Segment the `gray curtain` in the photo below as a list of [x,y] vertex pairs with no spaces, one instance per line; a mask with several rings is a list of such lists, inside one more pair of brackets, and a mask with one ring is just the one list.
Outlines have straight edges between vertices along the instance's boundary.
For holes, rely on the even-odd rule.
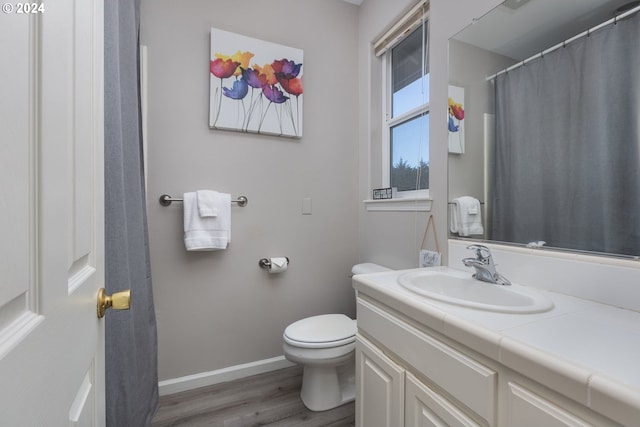
[[523,66],[497,77],[495,81],[496,113],[495,174],[489,237],[493,240],[522,243],[544,240],[548,246],[617,254],[640,255],[640,137],[640,14],[630,17],[596,31]]
[[111,0],[105,2],[105,215],[106,291],[110,293],[131,288],[132,302],[130,311],[108,311],[106,317],[106,426],[131,427],[148,426],[158,406],[157,357],[157,333],[151,283],[145,202],[141,137],[139,92],[139,0]]

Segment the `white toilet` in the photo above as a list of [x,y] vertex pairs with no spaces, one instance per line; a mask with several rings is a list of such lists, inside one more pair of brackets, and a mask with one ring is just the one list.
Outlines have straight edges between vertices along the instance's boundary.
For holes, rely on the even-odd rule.
[[[331,409],[354,400],[355,396],[355,365],[354,361],[355,347],[356,321],[343,314],[326,314],[305,318],[297,321],[288,326],[283,333],[283,349],[285,357],[289,360],[304,366],[301,394],[301,399],[307,408],[314,411],[321,411]],[[372,263],[356,264],[352,269],[353,274],[360,274],[387,271],[391,269]]]

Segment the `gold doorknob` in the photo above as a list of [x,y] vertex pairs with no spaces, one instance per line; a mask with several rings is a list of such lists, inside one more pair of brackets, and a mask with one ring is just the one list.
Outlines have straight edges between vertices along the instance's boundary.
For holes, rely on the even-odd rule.
[[105,289],[101,288],[98,293],[97,302],[97,314],[98,318],[103,318],[107,309],[112,308],[118,310],[126,310],[130,309],[131,295],[130,289],[114,293],[110,296],[106,294]]

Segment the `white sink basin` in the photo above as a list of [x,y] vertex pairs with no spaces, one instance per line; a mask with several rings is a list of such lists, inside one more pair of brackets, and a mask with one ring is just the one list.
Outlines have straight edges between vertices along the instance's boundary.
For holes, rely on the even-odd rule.
[[479,281],[473,278],[471,273],[465,272],[444,267],[410,271],[399,276],[397,280],[400,285],[409,290],[424,297],[443,302],[482,310],[507,313],[537,313],[550,310],[554,306],[551,300],[538,291],[515,284],[506,286]]

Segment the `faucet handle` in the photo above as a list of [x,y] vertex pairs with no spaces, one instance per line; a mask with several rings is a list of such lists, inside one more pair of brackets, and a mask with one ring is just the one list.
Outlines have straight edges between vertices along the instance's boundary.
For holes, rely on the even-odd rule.
[[483,260],[489,259],[491,257],[491,253],[489,248],[483,245],[475,244],[467,246],[467,249],[474,250],[478,259]]

